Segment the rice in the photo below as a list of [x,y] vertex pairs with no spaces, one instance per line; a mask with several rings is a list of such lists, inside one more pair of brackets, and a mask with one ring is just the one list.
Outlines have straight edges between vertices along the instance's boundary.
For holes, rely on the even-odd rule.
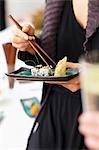
[[51,67],[45,66],[42,67],[42,65],[38,65],[40,66],[33,67],[31,70],[31,74],[34,76],[48,76],[52,75],[52,70],[51,72],[52,67],[50,66]]

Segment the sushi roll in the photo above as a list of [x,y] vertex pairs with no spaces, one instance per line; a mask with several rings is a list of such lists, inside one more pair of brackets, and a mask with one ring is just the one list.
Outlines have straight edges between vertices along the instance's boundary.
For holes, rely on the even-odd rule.
[[50,74],[50,72],[51,68],[47,66],[43,66],[45,67],[40,68],[38,72],[38,76],[49,76]]
[[31,70],[31,74],[34,76],[49,76],[53,75],[52,67],[50,66],[51,67],[47,66],[37,65],[37,66],[32,68]]

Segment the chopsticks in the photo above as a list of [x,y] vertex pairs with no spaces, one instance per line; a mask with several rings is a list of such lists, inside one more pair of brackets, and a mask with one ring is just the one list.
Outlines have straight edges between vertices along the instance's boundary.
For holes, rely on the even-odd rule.
[[[33,49],[41,58],[45,63],[48,67],[49,65],[45,59],[40,53],[38,50],[39,50],[51,61],[54,65],[55,67],[56,65],[56,64],[48,54],[39,46],[36,42],[32,40],[28,40],[29,43]],[[20,30],[22,30],[22,26],[11,16],[13,15],[9,15],[9,17],[16,25]],[[34,36],[35,36],[35,35],[34,34]]]

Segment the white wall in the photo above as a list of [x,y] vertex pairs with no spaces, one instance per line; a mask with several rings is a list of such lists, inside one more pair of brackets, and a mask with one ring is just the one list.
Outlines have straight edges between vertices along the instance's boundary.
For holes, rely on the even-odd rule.
[[35,12],[36,10],[41,7],[44,7],[45,1],[46,0],[6,0],[6,15],[7,24],[9,24],[8,17],[7,16],[10,14],[14,15],[16,17],[20,17],[20,18],[25,15],[30,14],[36,13]]

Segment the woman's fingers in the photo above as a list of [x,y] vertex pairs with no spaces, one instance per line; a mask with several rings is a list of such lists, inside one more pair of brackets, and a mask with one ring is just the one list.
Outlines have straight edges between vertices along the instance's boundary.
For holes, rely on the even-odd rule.
[[[83,113],[79,118],[79,122],[82,123],[86,123],[91,125],[89,126],[94,125],[95,125],[99,126],[99,116],[99,112],[85,112],[87,113]],[[96,119],[97,117],[98,119]]]
[[34,34],[35,30],[35,28],[33,26],[29,25],[25,25],[24,27],[23,25],[22,31],[28,35],[28,40],[35,40]]
[[28,41],[24,40],[26,39],[20,38],[19,36],[15,36],[15,34],[12,38],[12,44],[15,48],[22,49],[26,49],[29,45]]
[[[84,134],[85,135],[95,135],[99,137],[99,118],[98,120],[99,116],[99,113],[95,112],[90,113],[92,112],[88,113],[89,112],[85,113],[84,114],[80,116],[79,120],[80,124],[79,128],[80,132]],[[97,128],[97,133],[96,131]]]
[[99,150],[99,138],[93,137],[89,136],[91,137],[87,136],[89,137],[85,137],[85,141],[84,139],[85,143],[90,150]]
[[34,39],[34,30],[32,26],[28,25],[27,26],[23,26],[22,31],[20,29],[16,29],[14,33],[14,35],[20,37],[22,39],[27,40],[31,39],[30,40]]
[[18,36],[14,36],[16,35],[12,36],[12,39],[13,43],[19,44],[22,43],[26,43],[27,41],[25,39],[21,38]]
[[34,28],[30,25],[25,25],[24,27],[23,25],[22,32],[20,29],[16,29],[14,32],[14,34],[12,38],[12,44],[14,47],[19,49],[21,50],[25,49],[24,50],[28,48],[29,47],[29,43],[28,40],[34,40],[34,35],[33,37],[34,33]]
[[60,83],[54,82],[50,83],[52,82],[46,82],[50,84],[55,84],[60,85],[68,89],[73,92],[75,92],[80,89],[80,84],[72,84]]
[[33,36],[35,31],[35,28],[33,26],[29,25],[24,25],[26,26],[23,26],[22,30],[23,32],[29,34],[27,35]]
[[78,76],[68,81],[67,84],[80,84],[80,77]]
[[69,68],[79,68],[80,66],[80,64],[78,63],[66,62],[66,67]]
[[21,44],[12,43],[13,47],[15,47],[16,48],[24,51],[26,48],[27,50],[27,48],[29,44],[27,43],[19,43]]
[[17,36],[21,38],[21,39],[28,40],[28,36],[27,33],[25,33],[19,29],[16,29],[14,32],[14,36]]

